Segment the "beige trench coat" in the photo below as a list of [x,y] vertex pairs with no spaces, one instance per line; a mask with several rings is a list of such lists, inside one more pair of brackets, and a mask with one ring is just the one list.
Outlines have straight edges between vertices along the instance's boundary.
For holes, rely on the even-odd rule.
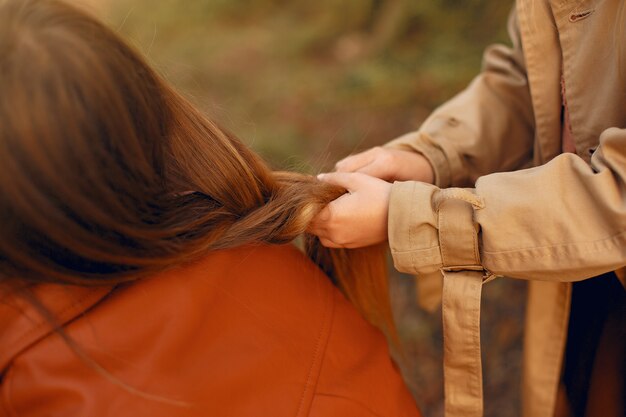
[[[482,385],[479,330],[480,289],[483,283],[498,275],[530,280],[524,347],[523,415],[527,417],[551,417],[554,412],[569,317],[571,283],[626,266],[626,14],[623,0],[518,0],[508,24],[513,47],[494,46],[486,50],[482,72],[465,90],[435,111],[417,132],[410,133],[386,145],[421,152],[434,166],[436,185],[413,182],[398,182],[393,185],[389,213],[389,239],[395,266],[399,271],[416,274],[425,289],[443,274],[444,368],[447,416],[480,416],[482,412]],[[561,154],[561,77],[563,81],[577,154]]]

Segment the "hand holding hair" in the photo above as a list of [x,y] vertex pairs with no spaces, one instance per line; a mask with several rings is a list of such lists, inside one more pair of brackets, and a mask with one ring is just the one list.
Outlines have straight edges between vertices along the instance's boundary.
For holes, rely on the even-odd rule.
[[334,248],[340,247],[355,248],[373,245],[387,240],[387,224],[389,200],[391,184],[385,181],[421,181],[430,183],[434,182],[433,167],[423,155],[412,151],[379,147],[375,147],[368,150],[342,159],[335,166],[336,172],[317,176],[322,181],[346,188],[348,192],[330,203],[319,213],[309,227],[309,232],[318,236],[324,246]]
[[321,181],[343,187],[349,191],[330,203],[315,217],[308,230],[309,232],[318,236],[322,244],[327,247],[359,248],[387,241],[387,221],[391,184],[380,179],[361,173],[354,173],[339,172],[335,173],[321,174],[318,177]]
[[380,147],[375,147],[360,153],[349,156],[339,161],[335,166],[336,172],[357,172],[368,175],[388,181],[420,181],[430,183],[434,183],[434,175],[432,166],[429,162],[422,154],[408,150],[404,150]]

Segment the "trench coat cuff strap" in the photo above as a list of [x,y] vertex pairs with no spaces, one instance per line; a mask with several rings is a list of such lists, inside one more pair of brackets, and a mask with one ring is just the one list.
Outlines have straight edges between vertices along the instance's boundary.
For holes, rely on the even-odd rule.
[[474,221],[474,206],[469,202],[462,199],[451,198],[442,200],[438,208],[438,224],[442,263],[443,282],[442,311],[444,346],[444,375],[445,413],[446,417],[483,417],[483,391],[480,336],[480,310],[482,287],[485,274],[480,262],[478,243],[478,231]]
[[386,144],[385,147],[416,152],[422,154],[428,161],[431,165],[433,169],[435,180],[435,185],[442,188],[450,186],[452,181],[452,169],[444,151],[438,146],[433,143],[432,139],[421,132],[417,131],[406,134]]
[[441,261],[436,224],[436,215],[432,202],[440,191],[433,185],[414,182],[395,182],[392,188],[389,216],[389,240],[395,268],[399,271],[415,275],[415,294],[418,305],[423,309],[433,313],[441,303],[442,286]]
[[442,265],[437,228],[437,218],[433,203],[439,190],[436,186],[412,181],[394,183],[391,190],[388,220],[388,238],[395,268],[400,272],[417,275],[428,274],[439,271]]

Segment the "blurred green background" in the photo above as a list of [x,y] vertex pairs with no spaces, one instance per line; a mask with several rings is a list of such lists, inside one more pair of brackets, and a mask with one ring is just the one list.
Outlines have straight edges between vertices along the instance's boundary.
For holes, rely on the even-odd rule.
[[[431,110],[464,87],[479,70],[483,48],[492,42],[506,42],[506,19],[513,2],[496,0],[161,0],[75,0],[88,3],[146,55],[152,64],[204,111],[264,156],[274,168],[314,173],[330,169],[336,161],[346,155],[382,143],[418,127]],[[483,298],[483,332],[486,408],[486,416],[511,417],[519,415],[519,371],[525,286],[518,282],[500,279],[486,286]],[[427,417],[443,416],[442,351],[440,312],[428,313],[416,307],[413,279],[394,274],[392,278],[392,298],[405,353],[397,358],[418,403]]]

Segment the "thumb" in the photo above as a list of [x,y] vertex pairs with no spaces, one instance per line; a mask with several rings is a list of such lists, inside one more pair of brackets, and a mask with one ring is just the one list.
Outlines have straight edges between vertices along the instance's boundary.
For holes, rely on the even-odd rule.
[[365,166],[371,163],[373,159],[371,152],[368,151],[349,156],[343,159],[336,163],[335,168],[336,172],[353,172],[357,171],[361,169]]
[[344,188],[351,192],[354,191],[357,186],[359,177],[365,174],[338,172],[330,173],[321,174],[317,176],[318,180],[331,184],[339,186]]

